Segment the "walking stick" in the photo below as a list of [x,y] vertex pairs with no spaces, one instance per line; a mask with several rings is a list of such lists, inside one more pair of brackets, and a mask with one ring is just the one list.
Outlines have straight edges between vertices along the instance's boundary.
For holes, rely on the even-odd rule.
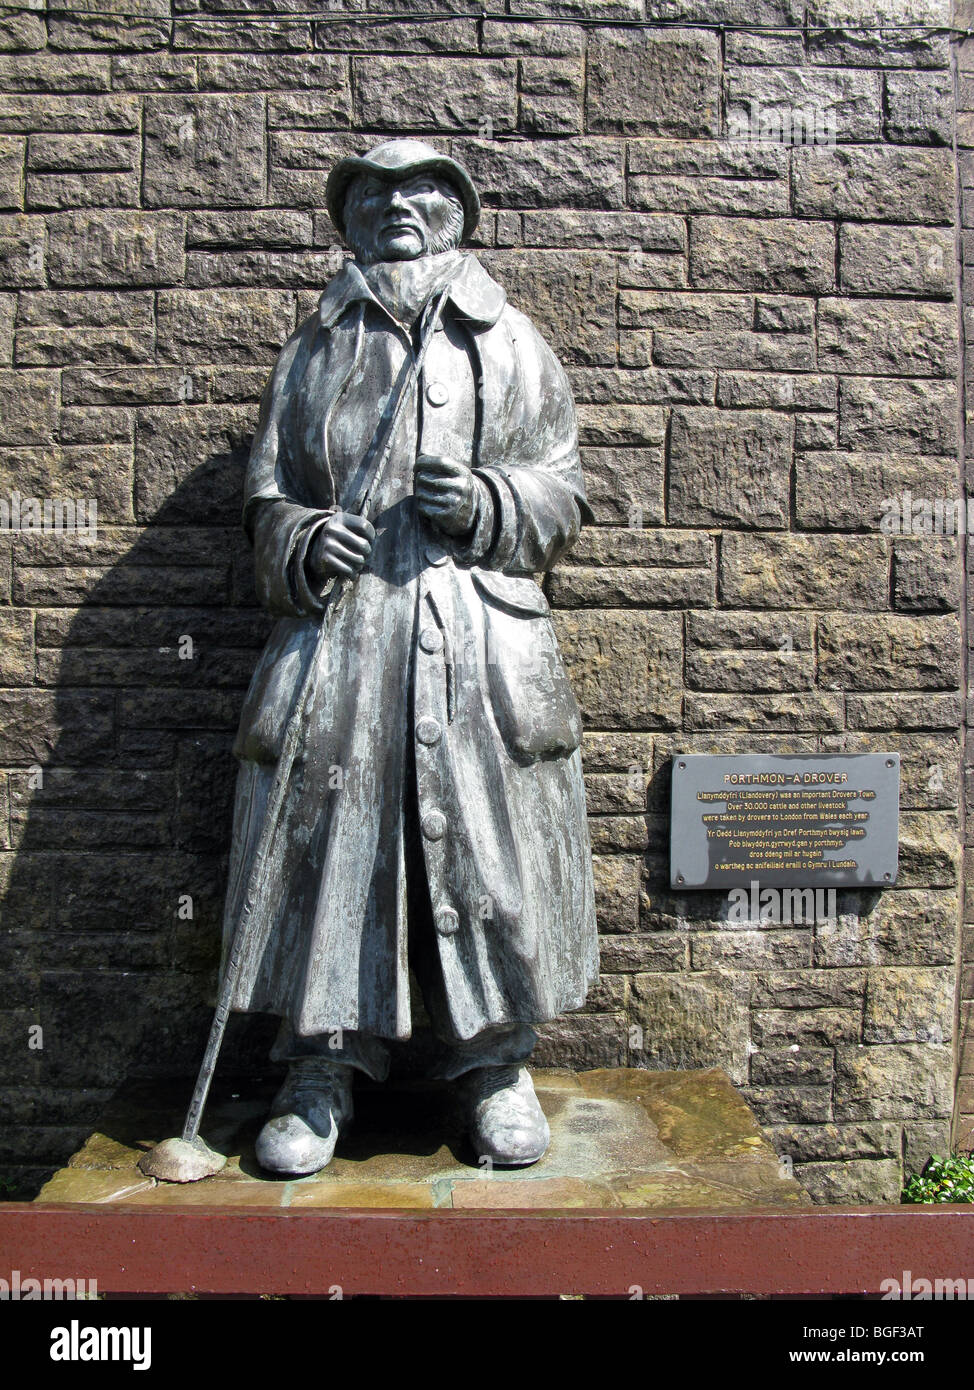
[[[211,1149],[198,1133],[236,990],[245,963],[255,957],[266,940],[269,929],[265,902],[267,877],[265,870],[281,831],[290,777],[302,736],[303,725],[325,653],[332,617],[349,581],[339,575],[334,582],[326,598],[313,654],[285,729],[275,775],[224,972],[205,1051],[180,1138],[165,1139],[143,1155],[138,1166],[144,1174],[167,1181],[192,1182],[221,1171],[227,1158]],[[402,378],[397,397],[388,401],[367,454],[375,451],[376,463],[364,495],[354,510],[367,517],[385,472],[387,458],[407,396],[418,378],[427,351],[442,314],[450,286],[449,282],[438,294],[432,313],[425,326],[419,350]]]

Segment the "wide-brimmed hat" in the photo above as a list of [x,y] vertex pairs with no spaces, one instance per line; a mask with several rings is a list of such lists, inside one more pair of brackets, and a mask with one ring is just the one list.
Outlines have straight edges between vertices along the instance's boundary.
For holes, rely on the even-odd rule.
[[469,174],[460,164],[425,142],[411,139],[395,139],[381,144],[362,157],[351,156],[341,159],[332,169],[326,184],[326,206],[333,222],[340,234],[345,235],[344,205],[349,184],[359,173],[368,173],[390,182],[410,179],[424,172],[443,178],[449,182],[458,194],[464,210],[464,238],[470,237],[476,227],[480,213],[480,200]]

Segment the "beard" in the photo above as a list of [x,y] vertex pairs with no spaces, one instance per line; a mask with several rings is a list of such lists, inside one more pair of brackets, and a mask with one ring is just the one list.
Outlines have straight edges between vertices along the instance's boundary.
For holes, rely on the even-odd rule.
[[[358,263],[366,265],[374,264],[381,259],[376,248],[373,228],[363,223],[360,217],[353,189],[346,202],[345,227],[345,241]],[[439,254],[456,249],[462,238],[464,223],[464,211],[460,200],[450,197],[448,217],[442,229],[432,237],[423,228],[423,246],[416,259]]]

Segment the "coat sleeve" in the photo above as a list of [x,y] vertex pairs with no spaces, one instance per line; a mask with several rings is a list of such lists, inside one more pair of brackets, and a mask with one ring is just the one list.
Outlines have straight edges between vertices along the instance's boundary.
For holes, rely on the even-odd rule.
[[311,588],[305,566],[308,550],[317,532],[337,508],[311,508],[297,500],[287,445],[285,410],[308,355],[308,325],[304,326],[284,345],[261,400],[259,416],[245,478],[243,524],[254,548],[257,596],[261,605],[276,616],[305,617],[322,611],[322,597]]
[[577,539],[583,520],[591,520],[580,462],[575,407],[566,374],[548,345],[525,316],[509,309],[505,313],[516,374],[512,380],[513,447],[500,459],[490,459],[474,469],[479,498],[473,532],[452,546],[457,560],[461,563],[501,570],[510,574],[539,574],[550,569]]

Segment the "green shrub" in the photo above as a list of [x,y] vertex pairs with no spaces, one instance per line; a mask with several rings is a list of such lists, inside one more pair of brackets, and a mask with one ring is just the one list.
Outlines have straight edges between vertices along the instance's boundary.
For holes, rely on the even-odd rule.
[[901,1201],[905,1204],[952,1203],[974,1203],[974,1155],[952,1153],[944,1158],[934,1155],[928,1161],[920,1174],[912,1176],[902,1192]]

